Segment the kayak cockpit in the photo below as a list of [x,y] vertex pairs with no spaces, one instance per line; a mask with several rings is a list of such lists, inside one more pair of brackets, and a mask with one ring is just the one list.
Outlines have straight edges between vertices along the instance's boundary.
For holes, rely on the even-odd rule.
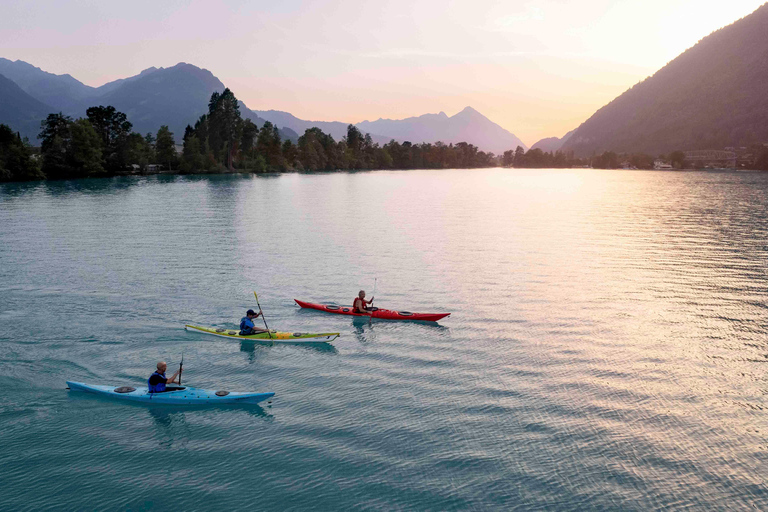
[[165,391],[160,391],[148,394],[156,394],[172,392],[177,391],[182,391],[188,389],[185,387],[166,387]]

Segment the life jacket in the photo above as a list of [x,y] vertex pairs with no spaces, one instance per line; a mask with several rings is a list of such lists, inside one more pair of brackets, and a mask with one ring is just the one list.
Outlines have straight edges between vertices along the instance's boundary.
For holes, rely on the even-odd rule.
[[252,333],[255,326],[252,320],[246,316],[241,319],[240,326],[240,334],[243,335]]
[[[364,301],[364,299],[360,299],[360,297],[356,296],[353,302],[353,310],[354,312],[358,312],[361,310],[365,311],[366,309],[366,305]],[[357,306],[358,302],[360,305],[359,309]]]
[[166,382],[161,382],[157,384],[151,384],[152,376],[156,375],[165,379],[165,374],[155,371],[148,380],[148,388],[150,393],[160,393],[166,391]]

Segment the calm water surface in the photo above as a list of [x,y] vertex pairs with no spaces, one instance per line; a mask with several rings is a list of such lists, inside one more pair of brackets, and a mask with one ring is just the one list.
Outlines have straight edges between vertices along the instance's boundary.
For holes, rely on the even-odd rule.
[[[451,510],[768,510],[768,174],[495,169],[265,176],[157,177],[0,185],[0,464],[0,510],[80,509]],[[181,408],[129,405],[65,390],[65,379],[142,386],[159,358],[175,368],[183,351],[186,383],[205,388],[277,392],[273,402],[262,407]],[[343,335],[329,348],[245,344],[183,331],[184,322],[235,327],[257,290],[271,328],[300,331],[340,331]],[[361,287],[371,294],[375,277],[377,306],[453,314],[439,324],[355,322],[348,318],[297,309],[292,299],[349,303]]]

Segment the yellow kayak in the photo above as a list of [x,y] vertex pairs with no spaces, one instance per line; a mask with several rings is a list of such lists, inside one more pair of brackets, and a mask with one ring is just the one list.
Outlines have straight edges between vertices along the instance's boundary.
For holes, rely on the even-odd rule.
[[339,337],[341,333],[321,333],[283,332],[271,330],[269,333],[265,332],[248,335],[240,335],[238,329],[228,329],[220,327],[205,327],[186,324],[185,327],[186,331],[201,332],[207,334],[246,341],[248,340],[281,343],[329,343]]

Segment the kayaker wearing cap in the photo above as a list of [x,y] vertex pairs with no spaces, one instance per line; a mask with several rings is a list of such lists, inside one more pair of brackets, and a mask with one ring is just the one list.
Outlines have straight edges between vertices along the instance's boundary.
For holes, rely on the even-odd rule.
[[166,362],[161,361],[157,363],[157,370],[148,378],[148,388],[150,393],[160,393],[166,391],[166,384],[171,383],[178,383],[177,378],[181,370],[177,370],[170,379],[166,379],[165,373],[167,366]]
[[365,295],[366,295],[364,290],[360,290],[358,297],[355,298],[353,302],[353,311],[357,313],[370,314],[370,310],[366,306],[371,303],[372,303],[375,298],[374,296],[370,301],[365,301]]
[[253,320],[258,317],[262,313],[257,313],[250,309],[246,312],[246,316],[241,319],[240,326],[240,335],[247,335],[259,333],[266,332],[266,330],[255,327]]

